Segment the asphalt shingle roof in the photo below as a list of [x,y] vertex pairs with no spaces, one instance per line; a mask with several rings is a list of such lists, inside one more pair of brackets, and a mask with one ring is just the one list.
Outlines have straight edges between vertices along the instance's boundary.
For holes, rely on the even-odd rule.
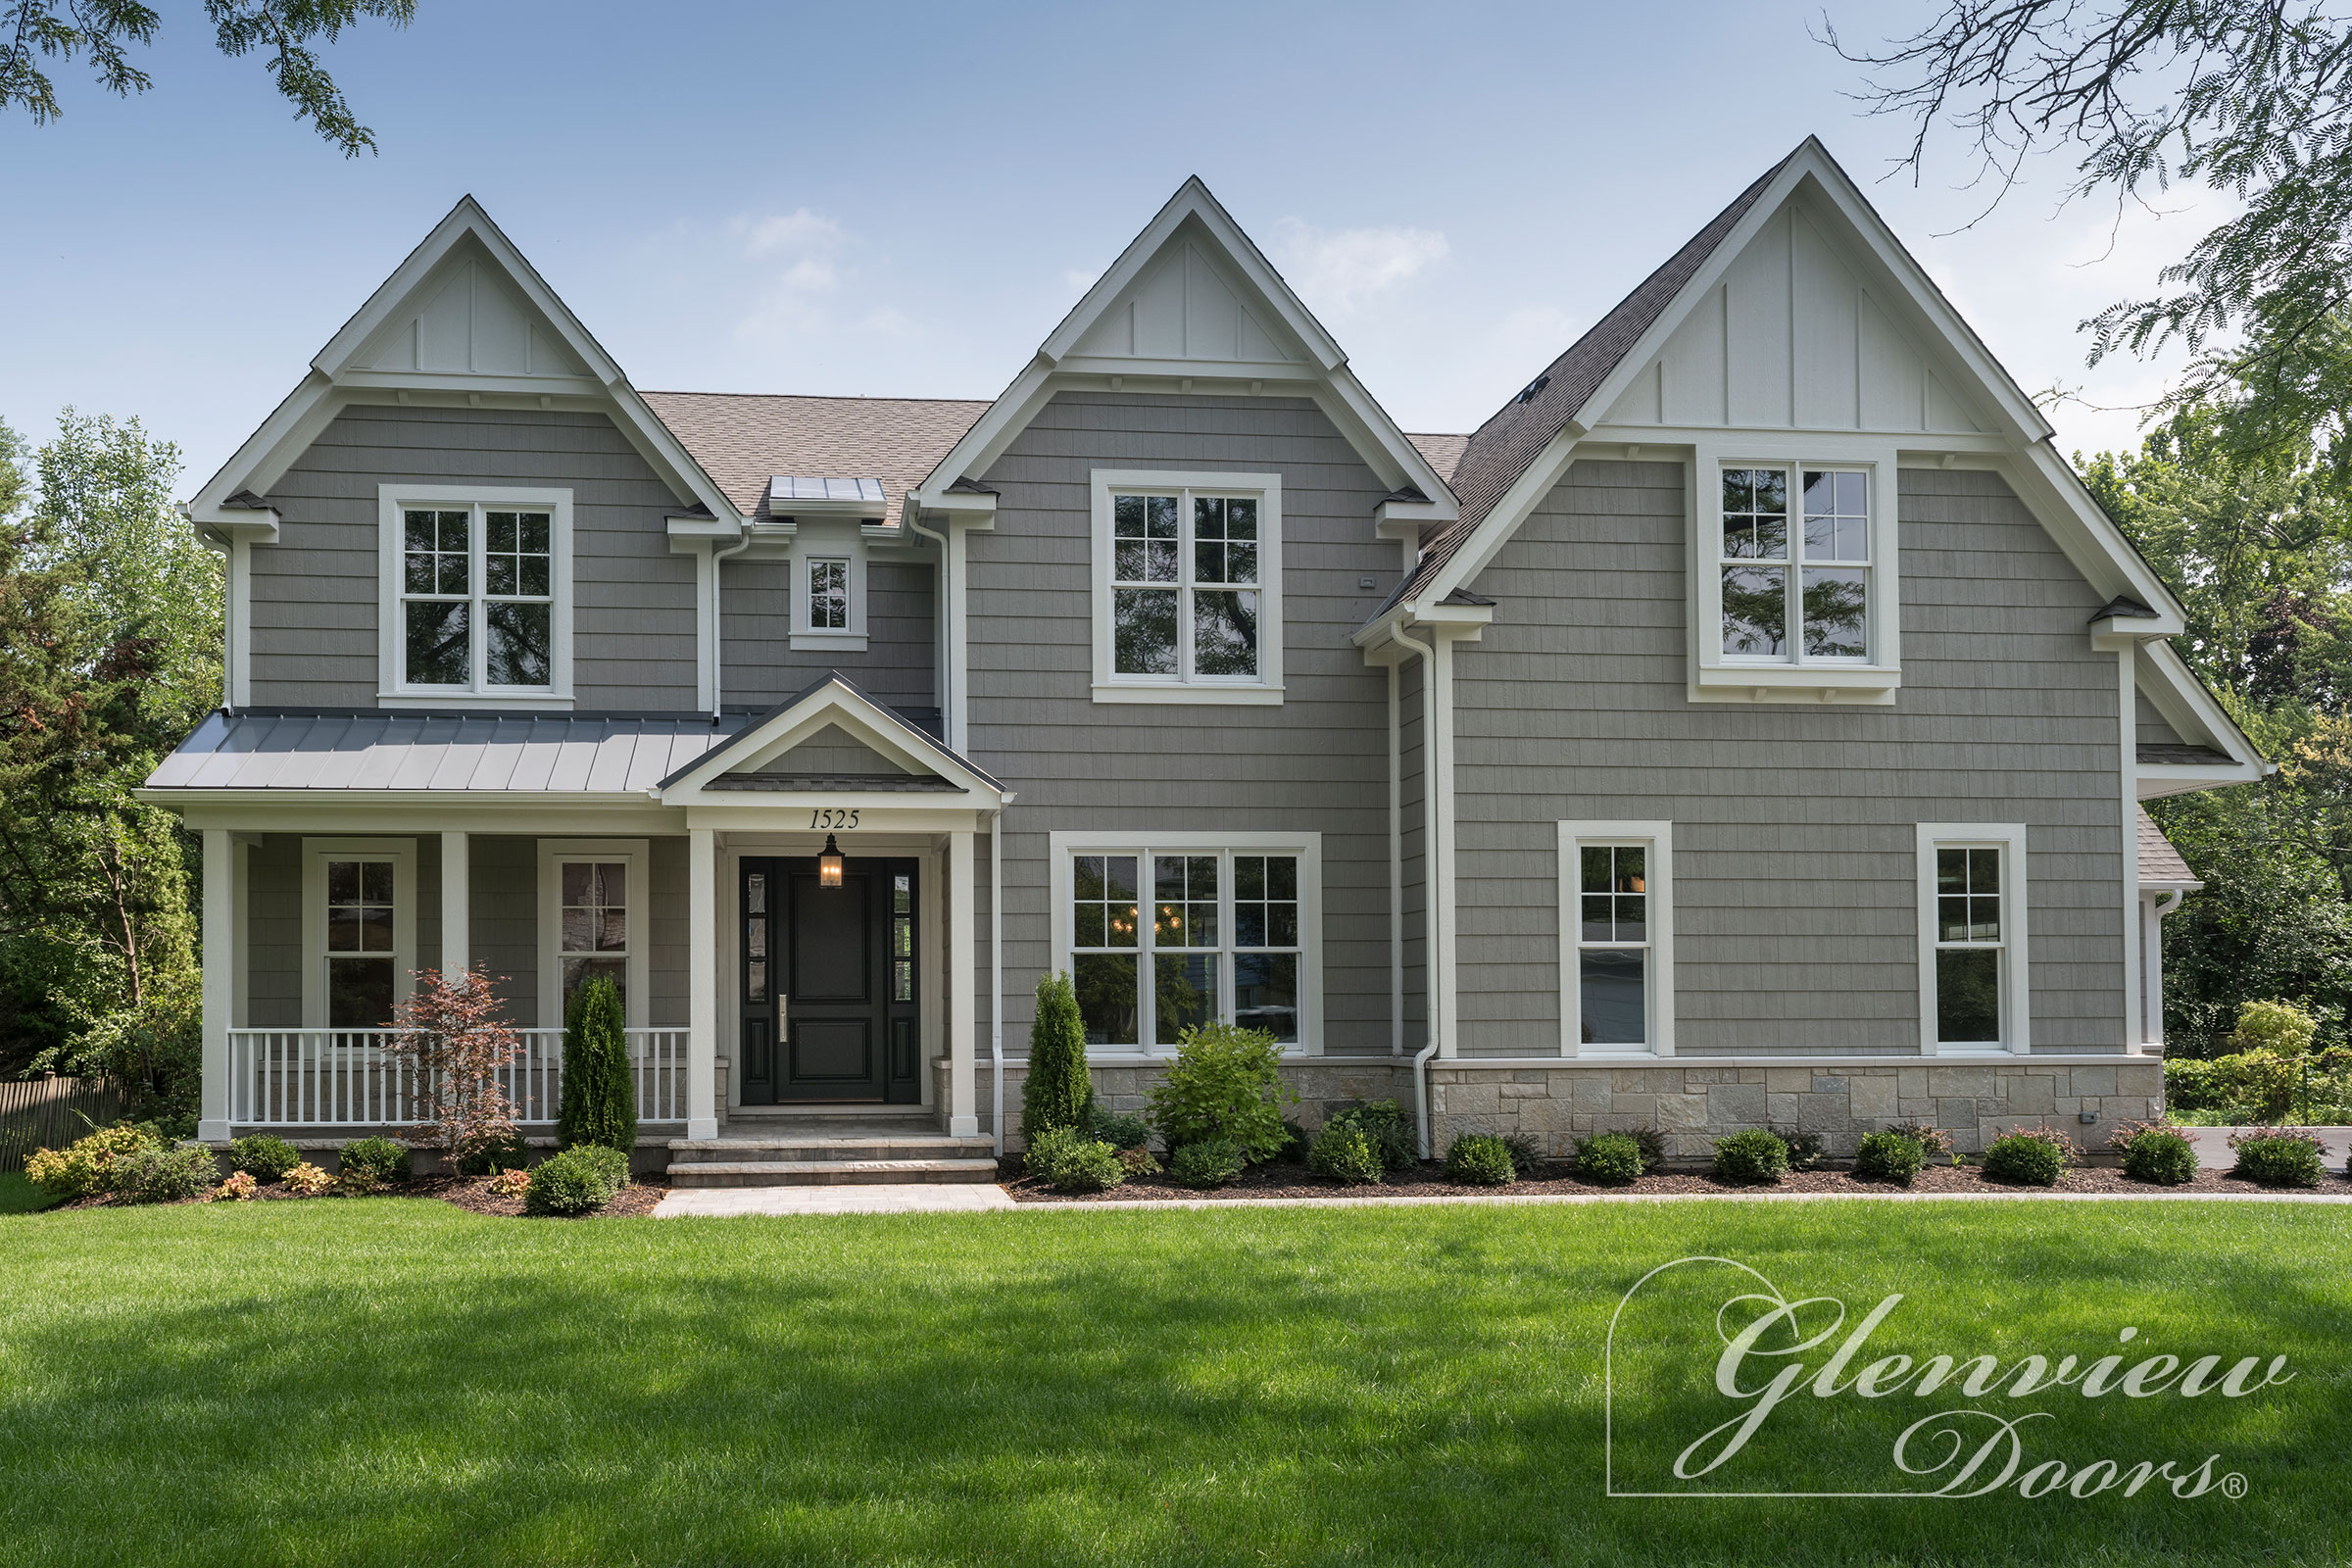
[[2186,883],[2198,880],[2178,851],[2164,835],[2145,808],[2137,809],[2137,846],[2139,876],[2142,883]]

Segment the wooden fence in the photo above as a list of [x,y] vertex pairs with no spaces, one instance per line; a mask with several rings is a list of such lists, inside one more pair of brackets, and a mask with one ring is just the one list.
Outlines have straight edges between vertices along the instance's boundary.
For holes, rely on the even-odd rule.
[[89,1129],[82,1118],[104,1127],[123,1115],[125,1099],[116,1086],[101,1079],[51,1077],[27,1081],[0,1081],[0,1172],[21,1170],[31,1153],[41,1148],[61,1148],[85,1135]]

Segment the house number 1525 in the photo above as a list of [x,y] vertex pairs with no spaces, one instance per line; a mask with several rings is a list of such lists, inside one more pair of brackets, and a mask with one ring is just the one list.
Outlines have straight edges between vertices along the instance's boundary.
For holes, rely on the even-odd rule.
[[812,830],[850,830],[858,827],[859,808],[812,808],[810,826]]

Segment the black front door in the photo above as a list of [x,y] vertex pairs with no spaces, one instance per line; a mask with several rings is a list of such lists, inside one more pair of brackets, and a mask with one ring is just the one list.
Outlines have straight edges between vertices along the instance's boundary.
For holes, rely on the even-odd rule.
[[748,858],[742,861],[740,900],[743,939],[738,990],[741,1008],[742,1101],[751,1104],[818,1101],[920,1102],[920,1063],[916,973],[916,861],[851,858],[839,887],[821,885],[816,859]]

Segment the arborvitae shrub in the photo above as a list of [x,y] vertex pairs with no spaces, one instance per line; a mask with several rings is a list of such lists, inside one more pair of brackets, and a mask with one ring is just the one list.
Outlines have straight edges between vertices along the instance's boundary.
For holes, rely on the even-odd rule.
[[638,1120],[634,1078],[628,1058],[623,1011],[618,989],[608,976],[591,976],[575,994],[567,1013],[557,1133],[561,1149],[591,1145],[610,1150],[628,1150],[635,1146]]
[[1023,1134],[1031,1146],[1052,1129],[1091,1131],[1094,1105],[1091,1080],[1086,1063],[1086,1045],[1083,1018],[1068,975],[1054,973],[1040,980],[1036,989],[1027,1074],[1023,1086]]

